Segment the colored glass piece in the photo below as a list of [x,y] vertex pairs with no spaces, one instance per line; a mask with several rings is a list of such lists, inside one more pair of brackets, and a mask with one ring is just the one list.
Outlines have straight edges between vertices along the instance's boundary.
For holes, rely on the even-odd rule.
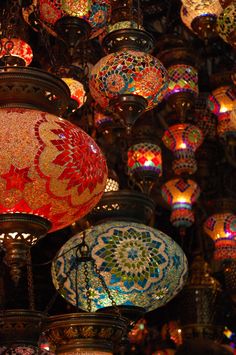
[[109,0],[81,0],[77,1],[69,0],[39,0],[39,13],[42,24],[51,34],[56,35],[54,26],[59,19],[66,16],[72,16],[80,18],[88,22],[92,29],[91,38],[96,37],[104,31],[106,25],[109,20],[111,13],[111,8]]
[[10,39],[5,38],[1,39],[1,45],[0,58],[2,58],[5,56],[9,56],[17,57],[21,58],[24,62],[26,67],[27,66],[32,62],[33,57],[33,53],[31,47],[24,41],[19,38],[12,38]]
[[23,344],[15,345],[14,344],[10,346],[0,346],[0,355],[43,355],[53,355],[53,353],[36,347],[31,345],[25,345]]
[[[175,241],[162,232],[145,225],[129,222],[111,222],[95,226],[85,231],[86,235],[85,240],[91,250],[92,256],[116,304],[141,307],[148,311],[155,309],[165,304],[177,294],[183,288],[187,275],[187,260],[182,250]],[[83,309],[87,310],[87,294],[83,262],[76,263],[76,251],[82,240],[83,232],[71,238],[60,250],[52,265],[52,277],[55,287],[68,302]],[[109,297],[90,262],[88,262],[89,293],[91,297],[91,305],[93,310],[112,305]]]
[[151,143],[139,143],[132,146],[128,149],[128,172],[131,174],[140,172],[145,171],[150,171],[156,174],[156,176],[162,176],[162,159],[161,150],[158,145]]
[[78,108],[82,107],[82,106],[86,101],[87,97],[86,96],[86,92],[85,92],[83,84],[78,81],[79,80],[75,80],[72,78],[62,78],[62,79],[68,86],[70,90],[71,96],[71,98],[75,100],[77,102],[78,106]]
[[139,95],[146,99],[148,103],[146,110],[150,110],[160,102],[166,93],[168,86],[168,78],[166,70],[160,61],[156,58],[148,54],[142,52],[130,50],[123,51],[112,53],[104,57],[92,68],[89,84],[91,94],[96,102],[103,108],[109,107],[110,101],[119,97],[119,95],[128,94]]
[[207,235],[214,240],[215,244],[215,249],[214,258],[217,260],[229,260],[236,259],[236,215],[229,213],[219,213],[211,215],[205,222],[204,225],[204,230]]
[[224,9],[220,15],[217,20],[217,31],[219,35],[225,42],[235,46],[236,42],[236,5],[235,1],[232,1],[232,3]]
[[165,131],[162,139],[165,146],[173,152],[175,156],[175,159],[173,163],[173,169],[176,174],[179,175],[182,173],[187,173],[192,174],[196,171],[197,167],[196,161],[194,155],[194,153],[198,147],[202,144],[203,140],[203,135],[201,131],[197,126],[189,124],[176,124],[171,126]]
[[226,139],[229,137],[236,137],[236,109],[234,109],[230,112],[226,112],[218,115],[218,125],[217,129],[218,135],[222,138]]
[[86,214],[96,205],[103,193],[106,184],[107,172],[105,160],[100,150],[92,138],[79,128],[65,120],[44,112],[27,109],[7,108],[0,108],[0,124],[2,128],[0,133],[1,151],[0,182],[0,213],[14,213],[19,212],[40,215],[52,222],[52,231],[65,227]]
[[161,189],[162,196],[165,201],[171,206],[172,211],[170,220],[172,224],[176,227],[190,227],[194,222],[194,215],[192,211],[192,206],[197,200],[200,194],[200,190],[196,182],[190,179],[186,180],[179,178],[170,180],[163,185]]
[[167,98],[171,95],[180,92],[189,92],[196,96],[198,95],[198,74],[197,70],[193,67],[189,65],[183,64],[179,64],[171,66],[168,69],[169,81],[168,92],[167,90],[166,98]]
[[208,99],[208,107],[210,111],[216,115],[227,112],[232,110],[236,104],[236,89],[230,86],[223,86],[218,88],[213,91],[212,92]]

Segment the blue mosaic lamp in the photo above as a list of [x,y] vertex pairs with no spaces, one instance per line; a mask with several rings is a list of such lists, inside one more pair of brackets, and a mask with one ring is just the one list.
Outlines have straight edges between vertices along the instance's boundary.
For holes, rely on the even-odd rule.
[[[113,306],[111,298],[117,306],[130,306],[142,308],[146,311],[150,311],[162,306],[172,299],[184,286],[187,276],[187,259],[179,245],[172,239],[162,232],[142,224],[124,221],[109,222],[92,227],[85,231],[85,240],[91,251],[92,257],[96,264],[95,268],[91,261],[85,262],[78,262],[78,255],[83,237],[83,233],[78,234],[71,238],[59,251],[52,264],[52,278],[55,287],[59,292],[69,303],[87,311],[89,296],[91,304],[91,310],[95,311],[101,308]],[[102,276],[109,292],[104,289],[98,274]]]

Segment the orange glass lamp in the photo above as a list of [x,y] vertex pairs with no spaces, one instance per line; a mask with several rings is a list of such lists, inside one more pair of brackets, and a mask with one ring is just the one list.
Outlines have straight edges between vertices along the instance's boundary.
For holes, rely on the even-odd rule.
[[171,126],[166,130],[162,139],[165,146],[173,152],[175,157],[172,167],[175,174],[179,175],[183,173],[191,174],[195,173],[197,169],[197,165],[194,154],[197,148],[202,144],[203,140],[203,134],[201,130],[197,126],[189,124],[176,124]]
[[209,108],[211,112],[218,116],[226,112],[229,112],[233,110],[234,106],[236,106],[236,91],[233,87],[228,85],[224,85],[224,86],[219,87],[212,91],[212,92],[208,99],[208,108]]
[[131,146],[128,150],[128,173],[135,181],[140,187],[143,192],[150,192],[150,190],[153,186],[154,182],[162,175],[162,159],[161,150],[159,146],[155,144],[146,142],[144,143],[139,143]]
[[181,227],[186,228],[191,226],[194,222],[194,215],[192,210],[192,206],[197,200],[200,194],[200,189],[197,184],[197,183],[190,179],[186,180],[180,178],[170,180],[163,185],[161,189],[162,196],[165,201],[170,205],[172,210],[170,220],[172,224],[176,227]]
[[183,22],[192,32],[196,33],[199,37],[204,39],[209,37],[215,34],[215,30],[217,18],[223,10],[221,4],[219,0],[212,1],[206,0],[183,0],[182,2],[183,4],[181,8],[181,18]]
[[236,109],[234,109],[230,112],[227,112],[223,113],[218,116],[218,121],[217,132],[220,138],[227,139],[231,137],[236,137]]
[[236,215],[228,212],[226,213],[217,213],[212,215],[205,221],[204,226],[204,230],[207,235],[212,238],[215,244],[215,251],[214,256],[215,260],[223,260],[221,261],[230,260],[236,260]]
[[4,38],[0,41],[1,43],[0,58],[5,65],[9,65],[28,66],[32,61],[33,57],[33,53],[31,48],[28,43],[19,38]]
[[71,95],[71,99],[76,101],[78,109],[83,106],[83,105],[86,101],[87,97],[86,96],[86,92],[85,92],[83,84],[77,80],[76,80],[72,78],[68,78],[66,77],[61,79],[66,83],[70,90]]

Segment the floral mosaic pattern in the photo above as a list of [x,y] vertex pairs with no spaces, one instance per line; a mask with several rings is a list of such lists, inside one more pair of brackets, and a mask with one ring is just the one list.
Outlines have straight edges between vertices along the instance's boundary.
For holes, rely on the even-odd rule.
[[[117,305],[130,305],[142,307],[149,311],[164,305],[180,291],[186,281],[187,273],[187,260],[181,248],[169,237],[162,232],[141,224],[122,222],[113,222],[96,226],[86,231],[86,241],[90,248],[97,266],[106,283],[113,298]],[[68,241],[60,250],[52,265],[52,276],[55,287],[68,302],[83,309],[87,309],[86,287],[83,263],[77,263],[78,247],[82,239],[82,234],[77,234]],[[89,290],[93,310],[111,305],[111,302],[91,264],[89,264]]]
[[140,95],[148,101],[147,110],[151,109],[161,101],[166,93],[168,86],[168,77],[167,72],[161,62],[157,59],[149,54],[141,52],[129,50],[112,53],[102,58],[92,69],[89,84],[91,94],[96,102],[103,108],[107,108],[112,99],[116,99],[119,95],[126,94]]
[[104,191],[107,177],[106,162],[100,150],[92,138],[79,128],[68,122],[53,115],[43,112],[25,109],[1,109],[0,122],[2,128],[0,133],[1,149],[0,184],[0,213],[19,212],[36,214],[46,218],[52,222],[52,230],[63,228],[87,213],[97,204]]

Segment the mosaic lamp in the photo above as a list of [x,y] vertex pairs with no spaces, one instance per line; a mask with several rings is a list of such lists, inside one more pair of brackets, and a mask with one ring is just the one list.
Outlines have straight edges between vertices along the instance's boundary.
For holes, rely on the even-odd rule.
[[109,109],[119,114],[124,122],[129,126],[133,124],[141,113],[145,110],[150,110],[161,102],[168,88],[168,78],[166,70],[160,61],[156,58],[147,53],[134,50],[123,50],[108,55],[104,57],[92,68],[89,83],[90,91],[92,96],[102,109]]
[[213,239],[215,245],[215,249],[214,256],[215,260],[221,260],[223,261],[228,260],[232,260],[236,259],[236,215],[228,212],[222,213],[216,213],[207,218],[204,224],[204,231],[209,237]]
[[224,86],[219,86],[219,87],[212,91],[208,98],[208,107],[211,112],[218,116],[224,113],[229,112],[233,110],[234,106],[236,106],[236,93],[235,89],[231,86],[227,85],[222,85]]
[[119,180],[118,176],[114,170],[110,168],[108,170],[108,175],[106,183],[105,191],[104,191],[105,193],[110,192],[119,191],[120,186],[119,185]]
[[128,173],[131,177],[140,187],[143,192],[150,192],[150,190],[157,179],[159,177],[162,175],[162,158],[161,151],[160,147],[156,144],[147,142],[135,144],[128,149],[128,163],[127,161],[128,169]]
[[[71,304],[85,310],[87,309],[87,300],[89,294],[91,310],[93,311],[114,305],[129,308],[135,307],[150,311],[164,305],[178,293],[184,285],[187,274],[187,260],[182,250],[175,241],[160,231],[144,225],[128,221],[109,222],[92,227],[83,233],[77,234],[68,241],[59,251],[52,264],[52,278],[55,287],[64,298]],[[83,235],[94,262],[80,263],[76,257],[78,248],[81,243]],[[99,274],[101,275],[109,292],[105,292]],[[87,268],[88,275],[87,280],[83,268]],[[114,300],[112,305],[111,298]]]
[[194,202],[196,202],[200,194],[200,190],[196,182],[190,179],[186,180],[181,178],[177,178],[168,181],[162,186],[161,191],[163,199],[170,205],[172,210],[170,220],[172,224],[176,227],[181,227],[186,228],[191,226],[194,222],[194,215],[192,210],[192,206]]
[[232,111],[223,113],[218,116],[218,121],[217,132],[220,138],[222,138],[225,140],[232,137],[236,137],[236,111],[235,107]]
[[66,77],[62,77],[62,80],[66,83],[70,90],[71,98],[71,99],[75,101],[77,105],[77,109],[81,108],[86,101],[86,99],[87,99],[85,90],[83,84],[79,81],[72,78]]
[[[42,25],[51,35],[61,37],[71,49],[78,46],[78,43],[88,38],[93,38],[99,35],[104,29],[110,17],[111,9],[109,0],[81,0],[77,1],[65,0],[33,0],[32,4],[23,8],[23,16],[27,23],[28,23],[35,29],[35,23]],[[35,16],[37,20],[35,22]]]
[[203,140],[203,134],[201,130],[197,126],[190,124],[176,124],[169,127],[164,133],[162,140],[166,147],[174,153],[175,159],[172,166],[175,174],[179,175],[183,173],[191,174],[195,173],[197,169],[197,165],[194,154],[198,147],[202,144]]
[[227,43],[228,43],[234,47],[235,47],[236,43],[236,5],[235,1],[232,1],[221,13],[218,17],[217,22],[217,27],[216,29],[220,37]]
[[[12,89],[5,93],[0,100],[0,107],[7,101],[10,107],[0,109],[0,120],[2,127],[0,135],[0,141],[2,146],[0,176],[0,221],[1,231],[0,240],[6,250],[5,261],[13,269],[13,278],[17,275],[18,265],[24,265],[27,259],[28,248],[49,231],[55,231],[69,225],[86,214],[94,207],[101,197],[105,188],[107,173],[107,169],[105,159],[93,139],[78,127],[59,117],[59,107],[65,109],[69,96],[68,87],[58,78],[48,73],[33,68],[7,67],[0,71],[0,91],[6,82]],[[25,86],[28,90],[26,95]]]
[[194,0],[196,1],[188,0],[183,0],[181,10],[181,18],[183,23],[193,32],[197,34],[200,38],[205,39],[214,36],[216,31],[216,22],[218,17],[222,11],[222,7],[219,0],[214,1],[204,0]]
[[33,57],[33,53],[31,48],[29,44],[19,38],[2,38],[0,41],[1,46],[0,47],[0,58],[2,62],[6,65],[10,65],[27,66],[32,62]]

